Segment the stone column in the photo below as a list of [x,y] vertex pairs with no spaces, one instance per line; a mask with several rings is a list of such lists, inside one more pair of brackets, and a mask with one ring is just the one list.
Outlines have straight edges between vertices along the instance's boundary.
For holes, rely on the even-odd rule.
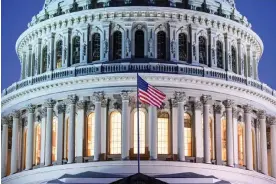
[[221,132],[221,123],[222,109],[222,105],[220,102],[214,105],[215,121],[215,141],[216,155],[215,153],[216,160],[216,164],[218,165],[222,165],[222,149]]
[[67,28],[62,31],[64,36],[63,45],[62,62],[63,60],[62,67],[64,68],[68,67],[70,64],[70,52],[69,52],[71,41],[71,28]]
[[62,165],[63,155],[63,146],[64,132],[64,128],[65,116],[66,106],[64,102],[60,102],[57,104],[58,120],[58,125],[57,132],[58,130],[57,139],[57,163],[58,165]]
[[66,163],[70,164],[75,162],[75,125],[76,127],[75,122],[76,110],[77,96],[75,95],[69,95],[68,98],[68,103],[70,110],[69,124],[68,135],[68,162]]
[[27,76],[30,77],[32,76],[32,66],[33,68],[32,63],[32,45],[28,45],[28,55],[27,59],[28,57],[27,61],[28,65],[27,63]]
[[150,124],[150,129],[151,131],[149,136],[150,148],[150,159],[153,160],[157,160],[157,154],[158,156],[157,148],[158,144],[157,146],[157,130],[158,130],[157,123],[157,107],[153,106],[149,106],[149,116],[150,118],[148,123]]
[[[101,135],[106,135],[107,129],[108,118],[107,115],[107,107],[108,99],[102,99],[101,104]],[[101,136],[101,154],[105,155],[106,157],[106,153],[107,149],[106,149],[108,145],[106,143],[106,138],[108,137],[104,136]]]
[[[80,27],[82,31],[82,35],[80,43],[81,46],[80,51],[80,63],[83,64],[87,64],[88,60],[88,37],[89,25],[85,23],[82,23],[84,24],[80,26]],[[84,17],[81,19],[85,19]],[[86,20],[82,20],[83,22]]]
[[271,169],[272,177],[276,178],[276,117],[271,117],[269,118],[270,124],[270,130],[271,132],[270,131],[271,137]]
[[27,106],[28,114],[28,127],[27,125],[28,131],[27,136],[26,153],[26,170],[28,170],[32,169],[33,165],[33,158],[34,140],[34,116],[35,106],[31,104]]
[[20,112],[18,111],[13,111],[12,114],[13,119],[12,136],[12,142],[11,159],[11,174],[13,174],[17,172],[17,152],[19,151],[18,148],[18,133],[17,135],[18,131],[19,122]]
[[184,123],[184,104],[186,96],[184,92],[175,92],[174,94],[174,98],[178,105],[177,108],[177,137],[178,147],[177,145],[178,151],[178,160],[181,161],[185,161],[185,144],[184,139],[185,141]]
[[203,104],[203,120],[204,134],[203,139],[204,137],[204,159],[205,163],[211,163],[210,146],[210,134],[209,117],[209,111],[210,105],[208,103],[209,100],[211,100],[211,97],[206,95],[203,95],[201,98],[201,100]]
[[47,109],[47,113],[46,130],[46,136],[45,155],[45,166],[51,166],[52,164],[52,133],[53,115],[53,109],[54,105],[56,102],[52,99],[47,99],[44,105]]
[[251,46],[249,45],[247,45],[247,67],[246,65],[247,77],[253,78],[252,77],[252,55]]
[[249,170],[253,170],[253,161],[252,144],[252,132],[251,117],[252,107],[249,105],[245,105],[244,108],[245,127],[245,140],[246,158],[246,168]]
[[109,38],[110,26],[110,22],[103,22],[102,24],[104,32],[101,43],[101,58],[99,58],[103,61],[109,61]]
[[238,124],[237,115],[238,117],[237,107],[233,107],[232,109],[233,125],[233,143],[234,159],[234,165],[236,168],[239,164],[238,155]]
[[1,148],[2,148],[1,153],[1,176],[2,178],[6,176],[7,174],[7,162],[8,158],[7,160],[8,154],[8,126],[10,119],[9,117],[3,117],[2,120],[2,141],[1,139],[2,143]]
[[247,57],[245,61],[243,62],[245,62],[244,65],[245,63],[244,68],[245,77],[249,77],[249,73],[248,69],[250,64],[250,45],[247,45]]
[[132,25],[127,24],[124,26],[125,32],[125,38],[123,38],[125,41],[125,48],[123,48],[124,50],[124,56],[122,57],[127,58],[131,58],[132,56],[131,48],[132,36],[131,32],[132,30]]
[[198,27],[193,25],[190,25],[189,29],[189,33],[190,33],[188,45],[189,51],[189,57],[192,64],[198,65],[199,63],[198,49],[197,32]]
[[242,75],[242,76],[244,75],[244,71],[243,66],[244,68],[243,64],[244,66],[243,60],[242,56],[243,58],[243,56],[241,48],[241,39],[239,39],[237,40],[238,48],[237,47],[238,55],[238,74]]
[[77,102],[77,110],[78,120],[76,126],[76,162],[78,163],[82,163],[84,155],[83,156],[84,150],[84,138],[85,122],[86,118],[85,117],[86,107],[87,101],[85,100],[79,100],[81,101]]
[[266,175],[268,175],[268,167],[267,150],[267,143],[266,126],[266,112],[262,110],[261,109],[258,113],[258,115],[260,126],[260,142],[261,160],[261,172]]
[[226,113],[226,119],[227,141],[227,165],[231,167],[235,166],[234,165],[233,144],[233,124],[232,122],[233,118],[232,111],[232,107],[234,103],[232,100],[226,100],[222,102],[225,107]]
[[212,28],[209,28],[208,31],[208,57],[209,55],[208,61],[209,61],[208,65],[211,67],[217,67],[217,63],[216,50],[216,38],[215,40],[216,34],[216,30]]
[[198,163],[202,163],[203,161],[204,154],[203,153],[203,138],[202,121],[202,115],[201,117],[202,109],[202,104],[199,100],[195,100],[194,105],[194,119],[195,141],[195,145],[196,161]]
[[129,93],[128,91],[123,91],[121,92],[122,104],[122,145],[121,156],[122,160],[128,160],[129,158],[129,149],[130,130],[129,113],[129,102],[130,98]]
[[42,40],[40,37],[37,42],[38,44],[36,52],[36,56],[35,60],[36,64],[34,65],[36,66],[35,71],[35,75],[41,74],[40,73],[40,67],[41,53],[41,46]]
[[224,47],[225,51],[224,49],[225,55],[224,53],[225,57],[225,70],[228,71],[232,71],[232,58],[230,45],[229,40],[229,36],[226,32],[224,35]]
[[48,38],[49,42],[48,50],[47,59],[47,71],[52,71],[53,69],[54,62],[53,64],[54,53],[55,37],[55,33],[51,33]]
[[149,26],[148,27],[148,54],[147,54],[149,58],[154,58],[155,56],[155,43],[154,45],[155,40],[155,36],[154,31],[155,27],[151,25]]
[[171,99],[172,109],[172,150],[174,158],[174,161],[176,157],[175,157],[178,153],[178,139],[177,141],[178,137],[178,131],[177,133],[178,128],[177,119],[178,118],[177,115],[178,108],[177,110],[178,104],[175,99]]
[[46,124],[47,112],[47,108],[42,107],[41,112],[41,118],[42,116],[41,125],[41,147],[40,162],[40,167],[44,167],[45,163],[45,150],[46,134]]
[[94,147],[94,161],[98,161],[100,160],[101,148],[101,114],[101,102],[103,98],[103,92],[94,92],[93,96],[95,107],[95,120],[94,137],[94,142],[95,140]]

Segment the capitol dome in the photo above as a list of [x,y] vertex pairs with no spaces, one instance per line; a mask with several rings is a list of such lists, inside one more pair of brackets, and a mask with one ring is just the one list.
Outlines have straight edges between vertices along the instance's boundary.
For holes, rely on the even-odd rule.
[[[263,52],[263,43],[259,36],[252,30],[247,18],[238,11],[234,0],[45,0],[42,10],[28,23],[28,29],[20,35],[16,43],[16,52],[20,61],[21,69],[21,79],[2,91],[1,111],[2,117],[1,125],[2,137],[1,171],[3,184],[32,183],[110,183],[127,177],[150,178],[169,183],[260,183],[265,184],[276,183],[276,91],[259,80],[258,68]],[[141,103],[137,109],[137,73],[150,84],[166,94],[166,99],[160,108]],[[141,175],[132,175],[137,173],[137,121],[136,116],[139,111],[141,168]]]

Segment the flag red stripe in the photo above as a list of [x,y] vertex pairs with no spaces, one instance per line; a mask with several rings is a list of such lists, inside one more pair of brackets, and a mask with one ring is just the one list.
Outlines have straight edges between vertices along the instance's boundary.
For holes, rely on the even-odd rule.
[[149,84],[149,89],[153,91],[159,96],[162,98],[165,98],[167,96],[165,94],[161,92],[157,89],[153,87],[150,85]]

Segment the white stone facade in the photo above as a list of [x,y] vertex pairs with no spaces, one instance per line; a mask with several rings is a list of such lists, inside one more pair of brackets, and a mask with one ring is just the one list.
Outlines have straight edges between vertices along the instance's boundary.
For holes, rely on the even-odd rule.
[[[276,183],[276,91],[258,80],[258,64],[263,51],[263,42],[250,28],[250,24],[245,19],[236,23],[231,16],[231,9],[235,12],[232,16],[242,17],[236,10],[234,1],[222,1],[222,11],[226,17],[215,15],[218,8],[216,2],[210,1],[206,4],[198,0],[189,1],[189,9],[182,9],[177,7],[137,6],[107,7],[90,9],[91,2],[82,0],[63,3],[58,1],[45,1],[44,9],[32,21],[29,28],[19,38],[15,47],[21,62],[21,80],[13,84],[2,92],[2,166],[2,183],[17,183],[19,178],[21,183],[44,182],[57,178],[66,173],[76,173],[86,171],[85,167],[94,171],[119,173],[124,174],[136,172],[134,161],[123,161],[136,159],[135,149],[136,93],[136,73],[140,73],[145,80],[165,93],[167,97],[162,108],[158,109],[142,104],[139,109],[144,113],[144,144],[145,151],[142,155],[143,160],[160,160],[158,161],[142,161],[142,171],[146,174],[164,174],[169,167],[173,173],[186,172],[190,169],[195,173],[213,175],[220,179],[235,183]],[[111,119],[113,111],[119,113],[120,137],[116,153],[111,152]],[[166,113],[168,121],[167,145],[162,145],[166,148],[165,154],[160,154],[158,134],[159,118],[165,118],[161,115]],[[190,115],[191,149],[187,152],[186,113]],[[91,114],[94,119],[94,129],[87,133]],[[112,160],[116,164],[109,167],[105,163]],[[93,136],[93,143],[86,143],[90,141],[89,135]],[[94,152],[91,156],[87,152],[88,148]],[[125,164],[125,169],[114,170]],[[215,171],[206,173],[210,166]],[[83,7],[72,13],[74,7]],[[171,5],[181,1],[170,1]],[[31,178],[35,175],[39,180]],[[58,11],[64,12],[57,16]],[[43,175],[44,171],[51,174]],[[204,9],[198,11],[199,6]],[[208,13],[201,12],[208,9]]]

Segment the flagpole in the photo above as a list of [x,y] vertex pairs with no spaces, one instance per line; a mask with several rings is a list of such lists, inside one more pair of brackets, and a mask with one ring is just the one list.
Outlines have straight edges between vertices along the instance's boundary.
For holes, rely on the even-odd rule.
[[139,131],[139,96],[138,81],[138,76],[139,76],[137,72],[137,105],[136,103],[137,109],[137,141],[138,151],[137,155],[138,165],[138,173],[140,173],[140,142],[139,138],[140,140]]

